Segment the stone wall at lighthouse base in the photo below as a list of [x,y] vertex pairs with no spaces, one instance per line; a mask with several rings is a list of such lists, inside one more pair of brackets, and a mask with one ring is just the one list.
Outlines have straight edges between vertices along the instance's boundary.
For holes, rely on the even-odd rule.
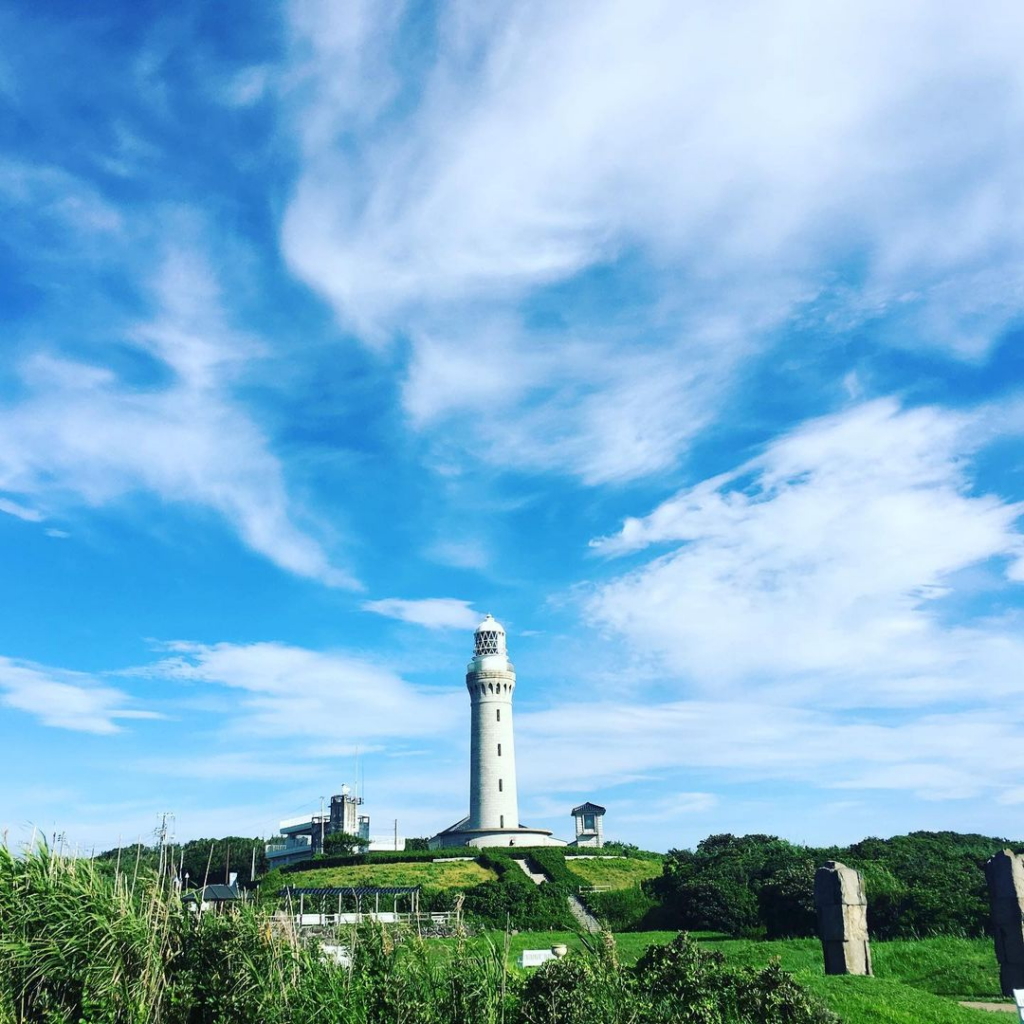
[[429,841],[429,849],[441,849],[449,847],[507,847],[567,846],[565,841],[555,838],[550,830],[525,828],[511,829],[466,829],[464,821],[459,823],[433,836]]

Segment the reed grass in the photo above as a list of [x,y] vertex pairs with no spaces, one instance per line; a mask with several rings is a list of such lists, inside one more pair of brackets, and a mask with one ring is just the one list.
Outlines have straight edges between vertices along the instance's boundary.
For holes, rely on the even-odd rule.
[[741,1010],[747,1002],[774,1007],[755,1019],[758,1024],[834,1024],[836,1019],[775,970],[732,970],[681,935],[656,955],[648,951],[635,966],[620,966],[610,934],[527,976],[509,968],[511,935],[434,946],[410,932],[369,925],[335,935],[351,952],[351,964],[343,967],[327,955],[319,940],[297,936],[289,915],[247,901],[220,912],[198,911],[182,901],[171,880],[130,861],[111,865],[57,855],[42,845],[17,854],[0,846],[0,1024],[560,1024],[596,1020],[626,1024],[671,1021],[675,1024],[721,1024],[754,1021]]

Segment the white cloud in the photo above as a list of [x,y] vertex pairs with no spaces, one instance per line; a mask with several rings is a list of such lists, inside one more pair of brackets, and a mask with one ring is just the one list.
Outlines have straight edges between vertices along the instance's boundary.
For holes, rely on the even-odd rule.
[[[416,89],[404,89],[396,71],[401,5],[359,5],[340,14],[329,3],[306,0],[292,5],[294,87],[288,94],[300,138],[301,173],[282,225],[282,247],[293,270],[331,301],[340,319],[377,345],[399,330],[413,341],[404,399],[411,421],[423,430],[455,417],[470,456],[574,473],[593,484],[663,471],[712,414],[739,360],[765,343],[784,317],[798,312],[823,337],[872,321],[874,335],[898,345],[932,346],[965,358],[981,358],[1024,305],[1024,202],[1016,185],[1024,169],[1024,73],[1012,42],[1024,28],[1021,8],[999,0],[968,9],[915,2],[741,4],[737,7],[667,0],[494,6],[474,15],[458,2],[440,9],[436,48],[415,67]],[[558,303],[563,324],[545,331],[517,321],[514,311],[542,288],[616,263],[625,255],[633,262],[636,288],[615,277],[630,306],[588,314],[567,288]]]
[[1018,558],[1024,541],[1016,526],[1022,507],[971,490],[967,463],[979,441],[972,418],[929,408],[901,411],[892,401],[878,401],[811,423],[771,444],[764,454],[734,471],[688,488],[642,519],[628,519],[617,536],[596,542],[599,552],[625,555],[657,544],[670,549],[632,572],[598,587],[586,601],[590,621],[627,639],[633,648],[651,655],[672,678],[702,689],[769,686],[834,704],[911,704],[969,696],[979,684],[1004,696],[1019,690],[1019,673],[1011,668],[1024,654],[1024,647],[1011,622],[978,621],[954,627],[943,625],[941,598],[956,592],[956,573],[990,560]]
[[35,716],[45,725],[65,729],[100,734],[108,734],[120,731],[117,719],[161,718],[154,712],[130,708],[131,700],[124,692],[100,684],[82,673],[64,671],[0,656],[0,703]]
[[[930,800],[997,794],[1016,784],[1024,765],[1024,756],[1014,738],[1024,726],[1024,717],[996,698],[983,708],[892,719],[858,717],[839,710],[824,710],[764,701],[754,695],[730,700],[694,700],[646,704],[605,702],[551,708],[517,715],[517,760],[521,792],[578,793],[593,789],[682,780],[681,787],[697,773],[718,785],[785,780],[823,790],[898,790]],[[690,798],[688,787],[680,798],[678,813],[704,811],[708,801]],[[1000,750],[998,762],[992,759],[992,750]]]
[[28,522],[43,522],[44,516],[36,510],[7,499],[0,498],[0,512]]
[[21,366],[25,395],[0,406],[0,489],[30,497],[46,510],[72,502],[96,506],[114,502],[135,491],[145,491],[168,503],[186,503],[218,512],[248,546],[288,571],[338,586],[357,586],[350,574],[332,565],[321,545],[295,522],[296,510],[288,495],[284,473],[264,434],[243,407],[231,397],[230,387],[260,347],[228,326],[213,273],[197,253],[183,251],[170,254],[155,282],[159,311],[153,320],[136,326],[129,340],[156,360],[171,377],[163,386],[141,388],[103,367],[45,355],[32,357]]
[[509,325],[475,333],[419,334],[403,387],[403,401],[414,427],[437,429],[440,444],[446,449],[457,447],[494,467],[571,472],[590,484],[635,479],[673,466],[685,444],[707,424],[736,359],[747,348],[736,321],[680,329],[686,340],[663,346],[642,346],[620,338],[542,336],[532,340]]
[[[29,164],[9,159],[0,160],[0,199],[7,201],[6,216],[11,218],[20,238],[48,239],[49,235],[41,228],[57,223],[64,230],[89,237],[90,244],[94,244],[97,236],[107,235],[116,238],[122,234],[124,222],[121,212],[105,200],[95,188],[59,167]],[[50,253],[51,258],[58,258],[66,252],[62,249],[59,254]]]
[[[1006,33],[1021,28],[1021,11],[1003,2],[988,3],[969,13],[925,4],[814,5],[794,0],[768,9],[745,3],[741,17],[708,3],[682,9],[667,0],[647,0],[624,9],[613,1],[565,9],[530,3],[485,26],[471,66],[456,47],[442,48],[438,72],[412,126],[401,124],[370,153],[380,161],[373,200],[345,238],[328,218],[314,237],[331,243],[332,265],[309,274],[321,284],[332,278],[345,306],[361,310],[430,294],[468,294],[570,275],[638,242],[666,251],[709,279],[745,272],[772,258],[801,273],[844,243],[877,245],[871,283],[891,302],[903,294],[905,272],[929,276],[956,268],[999,270],[998,245],[1009,241],[1024,209],[1005,192],[1024,153],[1008,143],[1003,116],[1017,116],[1024,78]],[[923,160],[938,149],[951,161],[948,176]],[[399,132],[406,140],[399,152],[418,157],[414,172],[394,154]],[[947,147],[952,118],[963,131],[955,154]],[[937,88],[950,105],[940,116],[933,103]],[[330,208],[337,208],[336,192],[326,192]]]
[[266,94],[270,80],[271,69],[264,65],[253,65],[245,68],[234,76],[223,90],[221,95],[224,102],[233,107],[248,107],[262,99]]
[[188,683],[213,684],[239,693],[235,711],[223,716],[234,732],[280,737],[325,737],[335,728],[338,739],[360,744],[384,738],[437,736],[447,733],[462,720],[463,693],[414,686],[387,668],[365,659],[338,652],[319,652],[279,643],[222,644],[208,645],[178,641],[168,645],[175,655],[129,673]]
[[370,612],[433,629],[473,629],[483,617],[474,610],[467,601],[451,598],[433,598],[413,600],[389,598],[380,600],[363,602],[362,608]]

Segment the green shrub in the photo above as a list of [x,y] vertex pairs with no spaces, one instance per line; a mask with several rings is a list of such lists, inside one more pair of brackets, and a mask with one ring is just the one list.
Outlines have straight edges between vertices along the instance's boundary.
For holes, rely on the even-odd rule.
[[720,952],[703,950],[684,933],[667,945],[650,947],[636,964],[637,981],[650,1003],[642,1020],[670,1024],[723,1024],[734,1021],[755,1024],[840,1024],[839,1018],[807,994],[774,962],[760,972],[746,968],[731,969]]
[[797,937],[814,935],[813,870],[826,861],[838,859],[863,872],[868,899],[868,918],[871,934],[877,938],[908,938],[932,935],[981,936],[987,928],[988,904],[983,865],[992,854],[1012,844],[1002,839],[969,834],[917,832],[885,840],[870,838],[843,849],[800,847],[768,835],[707,837],[695,850],[672,850],[664,860],[662,877],[644,883],[645,890],[663,905],[663,919],[675,927],[720,931],[737,936]]
[[804,937],[814,935],[816,928],[816,911],[814,903],[813,889],[816,866],[811,859],[797,863],[786,865],[767,877],[762,883],[758,891],[758,905],[760,921],[764,925],[768,938]]
[[480,922],[499,929],[509,928],[520,931],[570,930],[577,927],[568,907],[565,893],[560,887],[549,885],[536,886],[516,868],[522,879],[520,883],[510,871],[496,881],[483,883],[464,892],[464,911]]
[[592,892],[582,894],[582,898],[588,908],[612,932],[634,931],[656,926],[656,922],[652,917],[659,907],[658,902],[638,886],[630,889],[611,890],[604,892]]

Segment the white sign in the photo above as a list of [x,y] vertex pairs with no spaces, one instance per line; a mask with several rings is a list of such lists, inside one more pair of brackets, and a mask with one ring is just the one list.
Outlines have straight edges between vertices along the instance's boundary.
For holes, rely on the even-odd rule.
[[533,967],[539,967],[548,961],[556,958],[554,953],[549,949],[543,949],[541,950],[524,950],[519,957],[519,965],[524,968]]

